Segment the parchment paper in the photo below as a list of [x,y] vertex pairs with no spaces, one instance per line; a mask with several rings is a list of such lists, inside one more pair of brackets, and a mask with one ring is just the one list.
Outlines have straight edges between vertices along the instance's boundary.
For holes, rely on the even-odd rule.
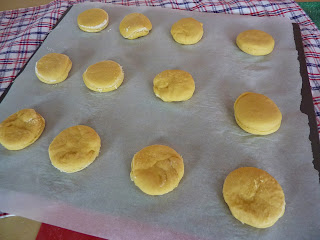
[[[320,193],[317,173],[312,164],[312,156],[307,117],[299,111],[301,99],[301,80],[291,22],[283,18],[263,18],[180,11],[148,7],[128,7],[94,3],[75,5],[48,37],[17,79],[0,107],[0,122],[22,108],[35,108],[46,120],[46,127],[40,139],[24,150],[9,151],[0,146],[0,210],[85,233],[112,239],[320,239]],[[276,178],[283,188],[286,198],[286,210],[284,216],[270,229],[257,229],[242,224],[232,216],[222,197],[223,181],[230,172],[242,166],[251,166],[264,169]],[[137,151],[150,144],[164,144],[170,146],[183,156],[185,164],[185,174],[178,188],[166,195],[155,197],[145,195],[131,182],[129,176],[131,159]],[[61,173],[51,165],[47,151],[52,139],[64,129],[79,124],[87,125],[95,129],[103,140],[99,158],[85,170],[72,174]],[[233,114],[233,104],[236,98],[246,90],[265,94],[276,102],[283,115],[282,127],[276,133],[266,136],[253,136],[240,129],[235,122]],[[189,101],[178,103],[166,103],[155,97],[152,88],[153,77],[165,69],[180,69],[188,71],[195,78],[196,88],[194,96]],[[125,80],[118,90],[108,93],[95,93],[86,88],[81,76],[89,65],[108,59],[113,60],[122,65],[125,73]],[[73,65],[68,80],[56,85],[46,85],[37,79],[34,72],[35,62],[49,52],[65,53],[71,58]],[[255,57],[241,52],[235,44],[235,38],[241,32],[248,29],[260,29],[272,35],[276,43],[274,51],[269,56]],[[182,17],[193,17],[204,23],[204,37],[197,45],[183,46],[174,42],[170,35],[171,25]],[[123,17],[131,12],[140,12],[148,16],[153,25],[152,31],[148,36],[135,40],[126,40],[119,35],[118,27]],[[109,13],[110,25],[100,33],[85,33],[78,29],[76,22],[78,13],[93,7],[101,7]]]

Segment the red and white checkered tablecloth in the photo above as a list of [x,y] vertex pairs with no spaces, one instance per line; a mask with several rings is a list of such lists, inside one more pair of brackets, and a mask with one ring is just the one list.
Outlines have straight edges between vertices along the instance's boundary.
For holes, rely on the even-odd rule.
[[[293,20],[300,25],[306,60],[317,120],[318,131],[320,132],[320,32],[312,21],[305,13],[296,2],[288,0],[278,1],[271,1],[226,0],[224,1],[210,0],[113,0],[92,0],[89,2],[104,2],[113,4],[126,5],[149,6],[194,11],[233,14],[249,15],[263,17],[282,16]],[[90,0],[56,0],[46,5],[16,10],[13,10],[0,12],[0,96],[15,78],[32,55],[50,32],[59,19],[68,8],[74,4],[88,1]]]

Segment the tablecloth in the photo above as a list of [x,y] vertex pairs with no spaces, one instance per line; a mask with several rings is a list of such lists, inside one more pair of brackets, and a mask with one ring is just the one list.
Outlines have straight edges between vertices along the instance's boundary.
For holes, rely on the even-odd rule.
[[[299,24],[301,31],[310,83],[315,110],[318,130],[320,133],[320,32],[316,26],[296,2],[287,0],[281,1],[253,1],[243,0],[238,1],[232,0],[230,1],[198,0],[112,0],[91,0],[91,2],[102,2],[123,5],[131,5],[169,8],[192,11],[248,15],[263,17],[282,16],[290,19]],[[48,4],[41,6],[0,12],[0,97],[14,80],[21,70],[56,24],[70,6],[90,0],[56,0]]]

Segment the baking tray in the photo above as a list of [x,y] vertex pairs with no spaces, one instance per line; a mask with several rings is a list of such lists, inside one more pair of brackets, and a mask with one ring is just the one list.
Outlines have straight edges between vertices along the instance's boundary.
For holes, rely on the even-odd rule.
[[[232,51],[238,50],[231,59],[245,59],[250,67],[255,67],[248,73],[253,74],[261,67],[268,67],[265,58],[249,58],[232,44],[238,31],[266,21],[260,18],[209,14],[148,8],[118,7],[102,4],[82,4],[74,7],[73,18],[68,14],[46,40],[31,59],[0,107],[2,113],[14,112],[24,107],[34,107],[47,119],[47,126],[41,138],[33,145],[22,151],[10,152],[1,149],[0,155],[5,156],[1,173],[0,202],[3,210],[40,221],[82,232],[111,239],[194,239],[215,237],[220,239],[243,238],[280,238],[284,236],[297,239],[307,232],[310,240],[319,237],[317,215],[313,208],[317,206],[318,178],[312,170],[312,154],[308,140],[310,130],[305,128],[308,122],[298,112],[300,95],[297,91],[301,88],[295,74],[291,87],[292,95],[283,103],[269,84],[251,82],[245,89],[247,83],[238,78],[240,84],[231,85],[227,78],[215,84],[199,82],[205,75],[192,70],[193,66],[206,66],[203,57],[195,54],[195,49],[202,44],[211,44],[210,30],[218,33],[228,31],[228,42]],[[56,35],[66,23],[75,27],[70,31],[76,31],[75,18],[77,11],[96,6],[104,8],[110,13],[111,21],[107,29],[99,35],[91,35],[81,32],[81,40],[117,32],[117,25],[125,14],[134,11],[144,12],[153,23],[166,22],[168,26],[180,17],[191,16],[206,21],[207,16],[213,21],[229,24],[236,20],[239,25],[220,31],[206,23],[204,38],[199,45],[192,47],[183,47],[182,53],[188,56],[184,63],[196,80],[196,92],[192,99],[184,103],[172,104],[164,103],[155,97],[152,91],[152,76],[169,67],[163,66],[168,62],[174,67],[180,67],[175,59],[157,58],[164,61],[149,66],[147,61],[138,65],[148,77],[143,88],[144,97],[128,93],[132,101],[118,97],[128,90],[140,92],[135,68],[120,61],[125,71],[125,81],[117,91],[103,95],[90,92],[83,84],[81,74],[88,65],[95,63],[99,59],[77,53],[85,62],[79,63],[68,48],[59,49],[58,43],[63,44],[63,38]],[[275,226],[265,231],[243,226],[232,217],[221,196],[222,183],[228,173],[239,166],[254,166],[262,168],[272,174],[284,188],[287,201],[287,211]],[[156,198],[143,195],[129,180],[130,162],[134,153],[144,147],[155,143],[166,144],[177,150],[185,159],[186,173],[179,187],[170,194]],[[47,155],[47,148],[55,135],[65,128],[77,124],[86,124],[96,129],[102,138],[102,150],[99,157],[88,169],[72,175],[60,173],[52,167]],[[238,128],[232,116],[232,103],[243,90],[261,90],[265,93],[277,102],[284,114],[284,120],[282,128],[270,137],[253,137]],[[70,53],[74,66],[68,79],[62,84],[50,86],[40,83],[32,72],[36,61],[43,53],[53,51]],[[302,98],[301,111],[308,113],[315,167],[318,161],[319,145],[309,84],[306,72],[300,34],[297,25],[293,25],[297,50],[299,54],[302,80]],[[270,140],[276,141],[281,136],[291,142],[274,152],[281,155],[281,161],[274,158],[273,154],[266,152],[264,156],[242,149],[259,145],[267,149],[274,145]],[[149,41],[153,41],[160,27],[155,24],[151,34],[134,42],[118,38],[122,47],[135,47],[142,50]],[[214,105],[214,98],[201,98],[206,92],[205,86],[210,86],[215,94],[221,94],[221,108]],[[200,153],[209,151],[210,146],[202,140],[212,142],[215,158],[210,164]],[[218,127],[222,122],[230,123],[229,131],[219,132],[213,121],[220,114],[226,118],[216,122]],[[272,24],[278,42],[277,46],[282,52],[285,37],[277,27]],[[31,95],[23,97],[26,88],[21,89],[21,81],[29,81]],[[66,118],[66,110],[71,106],[76,106],[81,110]],[[299,63],[293,61],[292,65],[284,62],[284,67],[296,72]],[[108,108],[108,103],[116,100],[123,108]],[[73,50],[81,49],[89,54],[89,48],[81,48],[75,40]],[[76,96],[79,92],[89,100],[80,106],[81,99]],[[297,124],[304,132],[289,127],[291,122]],[[168,34],[161,39],[175,45]],[[125,56],[133,61],[137,59],[138,54]],[[296,106],[298,111],[287,112],[286,108]],[[108,188],[108,181],[117,184],[117,188]],[[73,98],[65,102],[63,91]],[[216,139],[206,135],[209,131],[217,135]],[[229,54],[228,49],[224,52],[217,49],[216,54]],[[310,203],[301,201],[307,193]],[[226,66],[224,61],[215,63],[222,68]],[[292,155],[291,149],[304,151]],[[100,205],[104,198],[108,199],[104,207]],[[203,54],[211,54],[204,49],[198,49]],[[226,75],[231,76],[232,69],[227,69]],[[198,167],[198,162],[204,163],[206,167]],[[117,139],[123,129],[127,132]],[[141,116],[150,122],[139,121]],[[88,184],[94,175],[97,180]],[[283,86],[278,91],[286,93]],[[29,164],[34,164],[35,168],[29,169]],[[152,112],[155,106],[160,112]],[[298,194],[293,187],[299,186]],[[111,154],[117,150],[121,155]],[[294,156],[297,161],[288,161]],[[212,173],[215,179],[207,178]],[[197,176],[206,176],[196,181]],[[94,104],[98,100],[103,106]],[[228,110],[224,116],[222,109]],[[284,50],[292,51],[291,46]],[[133,104],[137,99],[140,105]],[[109,161],[117,158],[119,162]],[[246,23],[239,24],[244,18]],[[292,131],[297,131],[297,135],[293,135]],[[120,8],[121,12],[112,11]],[[223,40],[220,33],[218,40]],[[116,199],[108,198],[113,195]],[[299,223],[300,229],[295,228]],[[281,24],[281,20],[274,21]]]

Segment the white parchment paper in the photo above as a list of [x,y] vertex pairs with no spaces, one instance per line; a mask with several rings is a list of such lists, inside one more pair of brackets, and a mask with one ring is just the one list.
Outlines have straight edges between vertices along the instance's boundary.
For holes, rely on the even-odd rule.
[[[46,127],[40,139],[28,148],[18,151],[9,151],[0,146],[0,210],[81,232],[111,239],[310,239],[320,239],[320,192],[317,171],[313,168],[307,116],[300,112],[301,88],[302,84],[291,22],[283,18],[263,18],[206,13],[199,13],[148,7],[127,7],[95,3],[75,5],[44,42],[15,82],[0,106],[0,122],[22,108],[35,108],[46,120]],[[284,216],[270,229],[257,229],[242,224],[233,217],[223,199],[222,188],[225,177],[232,171],[243,166],[251,166],[264,169],[276,178],[283,188],[286,198],[286,210]],[[183,156],[185,164],[185,174],[178,188],[166,195],[155,197],[146,195],[133,185],[129,176],[131,159],[137,151],[150,144],[164,144],[170,146]],[[103,141],[99,158],[85,170],[72,174],[61,173],[51,165],[47,150],[53,138],[63,130],[79,123],[95,128]],[[233,114],[233,104],[236,98],[245,91],[262,93],[274,100],[281,110],[283,117],[281,128],[276,133],[266,136],[253,136],[240,129],[235,122]],[[189,72],[195,78],[196,88],[194,96],[188,101],[180,103],[166,103],[155,97],[152,88],[153,78],[162,71],[169,69],[181,69]],[[82,80],[82,74],[90,64],[109,59],[116,61],[124,67],[125,77],[123,84],[118,90],[108,93],[96,93],[87,89]],[[74,64],[67,80],[57,85],[47,85],[38,80],[34,72],[35,62],[49,52],[66,53]],[[260,29],[272,35],[276,43],[274,51],[269,56],[255,57],[241,52],[235,44],[235,38],[241,32],[248,29]],[[193,17],[204,23],[204,37],[197,45],[185,46],[175,43],[170,34],[171,25],[182,17]],[[131,12],[140,12],[148,16],[154,27],[148,36],[135,40],[126,40],[119,35],[118,27],[123,17]],[[108,12],[110,19],[109,27],[99,33],[85,33],[78,28],[76,20],[79,13],[93,7],[100,7]]]

